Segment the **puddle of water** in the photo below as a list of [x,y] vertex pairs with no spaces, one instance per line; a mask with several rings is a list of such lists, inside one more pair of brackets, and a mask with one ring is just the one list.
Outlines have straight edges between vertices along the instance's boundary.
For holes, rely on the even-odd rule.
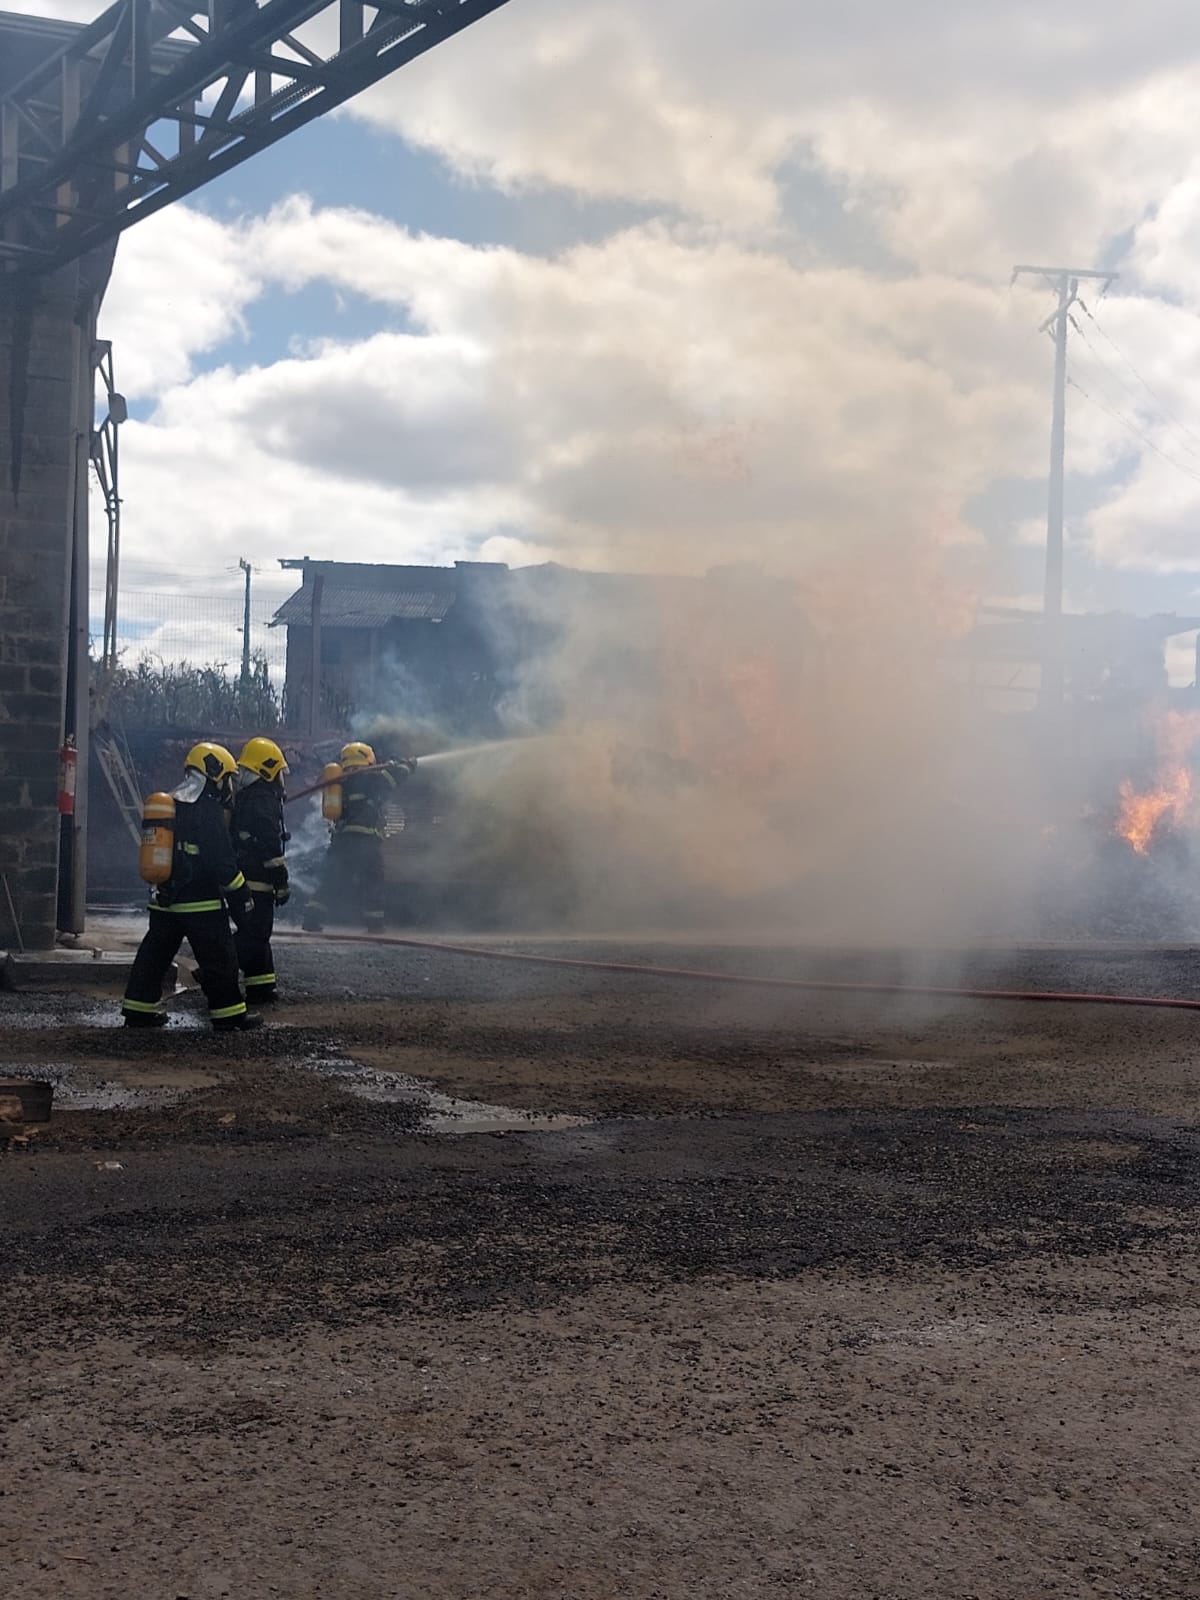
[[[439,1092],[432,1083],[412,1076],[374,1070],[340,1057],[310,1057],[302,1063],[305,1068],[335,1079],[350,1093],[368,1102],[410,1105],[421,1114],[420,1131],[435,1133],[498,1133],[564,1130],[592,1125],[594,1119],[577,1115],[539,1113],[508,1106],[457,1098]],[[29,1064],[0,1062],[0,1075],[25,1076],[33,1074],[54,1084],[55,1111],[110,1111],[159,1108],[181,1102],[193,1089],[210,1087],[219,1080],[206,1073],[130,1069],[129,1076],[103,1077],[104,1068],[60,1062]],[[25,1017],[25,1026],[46,1027],[83,1022],[87,1008],[73,1012],[70,1017]],[[204,1017],[185,1016],[184,1025],[193,1029],[207,1026]],[[109,1015],[105,1025],[119,1025]]]
[[162,1088],[134,1088],[109,1082],[85,1086],[66,1084],[55,1090],[54,1108],[58,1111],[111,1111],[133,1109],[155,1109],[170,1105],[184,1098],[181,1093]]
[[[94,1077],[69,1063],[37,1063],[35,1076],[54,1085],[53,1112],[76,1111],[103,1111],[160,1107],[181,1100],[187,1091],[187,1086],[174,1087],[163,1084],[134,1085]],[[27,1063],[0,1065],[0,1075],[29,1075],[35,1070]]]
[[[123,1028],[123,1019],[118,1002],[63,1006],[50,1010],[23,1007],[19,1010],[2,1012],[3,1027],[17,1030],[44,1030],[77,1027],[108,1029]],[[207,1027],[207,1019],[198,1013],[185,1011],[172,1011],[168,1031],[199,1031]]]
[[337,1078],[350,1094],[370,1102],[412,1105],[422,1113],[422,1132],[451,1133],[490,1133],[544,1131],[588,1126],[594,1119],[576,1115],[539,1113],[502,1105],[457,1098],[443,1094],[428,1081],[398,1073],[379,1072],[341,1058],[311,1058],[304,1064],[317,1073]]

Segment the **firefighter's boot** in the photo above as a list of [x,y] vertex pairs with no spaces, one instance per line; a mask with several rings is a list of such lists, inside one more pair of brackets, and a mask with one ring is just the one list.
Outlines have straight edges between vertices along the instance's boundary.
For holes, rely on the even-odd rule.
[[136,1012],[126,1010],[124,1014],[124,1027],[131,1028],[156,1029],[167,1026],[169,1019],[167,1014],[162,1011]]
[[214,1019],[212,1023],[213,1031],[251,1031],[260,1028],[264,1025],[264,1019],[260,1016],[247,1013],[242,1013],[234,1017]]

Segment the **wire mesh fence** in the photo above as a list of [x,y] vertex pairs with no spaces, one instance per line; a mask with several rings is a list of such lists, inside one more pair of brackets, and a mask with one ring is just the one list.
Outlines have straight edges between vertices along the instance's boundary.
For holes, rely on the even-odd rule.
[[[217,669],[231,677],[239,675],[243,658],[244,580],[238,569],[177,566],[155,568],[130,564],[122,569],[116,633],[119,664],[133,670],[143,663],[184,664]],[[265,664],[270,681],[278,689],[282,688],[286,654],[286,629],[270,627],[275,612],[296,586],[289,574],[255,569],[251,575],[249,654],[253,661]],[[93,653],[99,654],[104,614],[104,573],[93,568],[90,587],[90,612]]]
[[[115,670],[94,675],[92,715],[100,721],[127,734],[136,729],[210,729],[271,731],[282,725],[286,659],[286,629],[271,627],[275,612],[295,587],[295,579],[277,569],[251,569],[249,631],[245,629],[245,574],[237,568],[181,563],[157,566],[133,561],[122,563],[118,603]],[[104,568],[94,564],[90,577],[90,629],[93,660],[101,657],[104,634]]]

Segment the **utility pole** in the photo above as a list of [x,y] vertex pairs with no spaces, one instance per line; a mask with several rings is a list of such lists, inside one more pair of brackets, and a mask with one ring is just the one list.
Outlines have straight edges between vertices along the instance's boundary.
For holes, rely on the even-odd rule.
[[244,559],[239,557],[239,566],[245,576],[244,591],[244,611],[241,680],[243,688],[248,686],[250,678],[251,648],[251,627],[250,616],[252,566]]
[[1097,270],[1019,265],[1014,267],[1011,282],[1026,274],[1043,278],[1057,292],[1057,306],[1038,331],[1054,330],[1055,361],[1048,490],[1046,563],[1044,588],[1040,701],[1043,709],[1050,712],[1063,705],[1065,669],[1062,618],[1063,592],[1065,409],[1067,341],[1071,307],[1077,300],[1080,280],[1100,281],[1102,294],[1116,278],[1116,273]]

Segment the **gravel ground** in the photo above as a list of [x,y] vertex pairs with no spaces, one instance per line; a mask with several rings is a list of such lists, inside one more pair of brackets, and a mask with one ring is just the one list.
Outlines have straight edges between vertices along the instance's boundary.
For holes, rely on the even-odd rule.
[[[357,1600],[821,1596],[825,1600],[1020,1600],[1039,1595],[1167,1600],[1200,1594],[1200,1546],[1192,1511],[1198,1462],[1200,1091],[1195,1065],[1200,1014],[1055,1005],[974,1004],[692,987],[316,940],[280,946],[289,997],[264,1035],[214,1041],[185,994],[165,1036],[116,1030],[111,996],[0,996],[0,1074],[45,1071],[59,1084],[56,1118],[28,1147],[2,1155],[0,1538],[11,1592],[37,1600],[245,1597]],[[1192,995],[1200,991],[1194,950],[997,951],[965,959],[805,953],[780,948],[575,941],[520,949],[790,975]],[[432,1124],[428,1090],[504,1108],[520,1132],[430,1132],[489,1123],[458,1103]],[[528,1132],[522,1116],[580,1118],[579,1126]]]

